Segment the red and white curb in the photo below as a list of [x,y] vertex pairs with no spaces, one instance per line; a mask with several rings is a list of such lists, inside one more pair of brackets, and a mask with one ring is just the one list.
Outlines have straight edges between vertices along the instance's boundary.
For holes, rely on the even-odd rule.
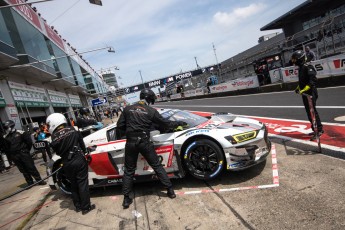
[[207,189],[191,191],[181,191],[175,193],[178,195],[192,195],[206,193],[225,192],[239,191],[243,190],[260,189],[265,189],[269,188],[278,187],[279,185],[278,165],[277,164],[277,157],[275,145],[272,145],[271,153],[272,159],[272,165],[273,183],[271,184],[265,185],[249,186],[233,188],[215,189]]

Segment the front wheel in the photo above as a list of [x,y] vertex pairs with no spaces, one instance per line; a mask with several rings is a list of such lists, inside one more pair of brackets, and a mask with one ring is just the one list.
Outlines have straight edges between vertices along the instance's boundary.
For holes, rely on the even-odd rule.
[[65,193],[70,195],[71,193],[71,183],[67,178],[65,175],[64,169],[63,168],[57,172],[56,175],[56,182],[60,189]]
[[224,166],[224,156],[222,151],[220,147],[214,142],[210,140],[206,139],[200,139],[202,140],[197,140],[190,143],[189,144],[183,153],[183,161],[185,166],[190,174],[194,177],[198,179],[207,180],[214,178],[221,173]]

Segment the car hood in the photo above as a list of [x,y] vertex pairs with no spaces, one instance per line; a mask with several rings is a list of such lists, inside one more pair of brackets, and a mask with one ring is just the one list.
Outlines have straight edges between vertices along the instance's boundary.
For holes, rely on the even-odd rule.
[[197,128],[221,129],[232,129],[241,130],[245,129],[249,131],[250,130],[256,130],[262,128],[263,124],[260,122],[256,120],[239,116],[229,113],[223,113],[219,114],[215,114],[207,121],[197,126]]

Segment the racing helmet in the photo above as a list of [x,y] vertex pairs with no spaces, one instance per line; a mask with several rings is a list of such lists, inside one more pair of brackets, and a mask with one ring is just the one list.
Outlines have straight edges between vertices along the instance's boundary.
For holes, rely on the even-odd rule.
[[89,115],[90,114],[90,110],[88,108],[84,107],[80,109],[79,110],[80,114],[83,115]]
[[155,93],[150,89],[143,89],[140,93],[140,100],[145,99],[148,104],[154,104],[156,97]]
[[15,122],[11,120],[8,120],[4,122],[3,125],[4,129],[9,129],[9,128],[13,129],[15,125]]
[[56,128],[63,124],[67,124],[67,120],[65,116],[63,114],[59,113],[54,113],[50,115],[49,115],[46,120],[47,126],[48,124],[49,132],[52,134]]
[[304,64],[306,61],[306,56],[304,51],[302,50],[297,50],[295,51],[294,51],[291,57],[291,62],[296,65],[300,66]]

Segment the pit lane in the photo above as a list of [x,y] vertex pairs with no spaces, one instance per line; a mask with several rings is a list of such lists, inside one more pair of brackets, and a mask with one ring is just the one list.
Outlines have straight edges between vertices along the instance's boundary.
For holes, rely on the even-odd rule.
[[[137,184],[135,186],[135,200],[129,209],[123,210],[122,205],[121,187],[117,186],[112,187],[91,189],[91,201],[97,205],[96,210],[85,216],[74,212],[71,200],[59,191],[49,193],[44,205],[26,227],[28,229],[171,229],[306,229],[314,228],[323,229],[342,229],[345,225],[345,221],[343,217],[345,195],[344,191],[345,183],[343,179],[345,173],[343,160],[314,153],[312,146],[296,147],[290,146],[289,142],[273,139],[276,147],[279,176],[279,186],[262,189],[239,189],[262,185],[273,184],[272,161],[272,156],[267,157],[267,162],[241,172],[224,172],[217,180],[205,182],[189,177],[172,181],[178,194],[177,198],[172,200],[166,197],[165,192],[157,181]],[[190,191],[207,191],[200,193],[185,194]],[[227,189],[229,191],[217,192],[222,189]]]

